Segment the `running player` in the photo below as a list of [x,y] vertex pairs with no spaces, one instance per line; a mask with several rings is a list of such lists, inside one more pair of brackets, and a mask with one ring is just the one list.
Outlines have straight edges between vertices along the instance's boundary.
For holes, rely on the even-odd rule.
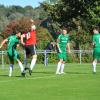
[[21,35],[21,33],[19,32],[10,36],[4,40],[2,42],[0,46],[0,50],[4,44],[7,43],[7,53],[10,60],[10,64],[9,73],[9,77],[13,76],[12,75],[12,73],[14,65],[14,61],[17,60],[18,63],[21,70],[22,77],[23,76],[25,76],[25,72],[22,64],[20,60],[18,59],[20,59],[19,56],[18,51],[17,53],[16,48],[19,44],[19,39]]
[[[34,67],[37,59],[36,50],[36,28],[34,24],[32,22],[31,31],[27,33],[26,33],[21,36],[21,41],[22,45],[26,46],[25,47],[26,55],[26,67],[27,65],[27,59],[31,53],[32,56],[32,60],[29,68],[28,67],[24,68],[26,69],[24,70],[29,69],[29,74],[31,75],[33,67]],[[26,40],[24,43],[24,39],[26,39]],[[33,20],[30,21],[33,22]]]
[[93,72],[96,73],[96,68],[97,60],[99,60],[100,58],[100,39],[99,28],[97,27],[96,26],[93,30],[94,35],[93,36],[93,64],[92,62],[93,66]]
[[[70,53],[70,49],[69,38],[69,34],[67,34],[67,30],[68,29],[64,28],[63,27],[62,32],[58,37],[57,42],[58,53],[59,61],[57,67],[56,74],[64,74],[64,65],[67,58],[67,52]],[[66,49],[66,47],[67,47],[67,48]]]

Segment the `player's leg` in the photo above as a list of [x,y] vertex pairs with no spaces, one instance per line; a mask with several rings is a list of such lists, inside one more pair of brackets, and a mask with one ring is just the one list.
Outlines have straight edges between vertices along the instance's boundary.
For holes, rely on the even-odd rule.
[[65,62],[63,60],[61,67],[61,74],[62,74],[66,73],[64,71]]
[[25,71],[23,66],[20,60],[18,58],[17,61],[19,65],[21,71],[21,75],[24,76],[25,76]]
[[63,59],[60,59],[57,65],[56,74],[61,74],[61,67]]
[[14,60],[12,56],[11,56],[9,52],[8,53],[8,57],[10,61],[9,72],[9,77],[13,76],[12,75],[14,64]]
[[35,56],[34,54],[31,61],[30,70],[31,70],[31,72],[34,67],[36,63],[37,57],[36,53]]
[[58,55],[59,61],[57,65],[56,74],[60,74],[61,70],[60,72],[61,69],[61,67],[63,60],[63,58],[62,53],[58,53]]
[[14,52],[14,59],[17,60],[18,63],[21,71],[21,73],[24,77],[25,75],[25,73],[24,68],[20,60],[19,61],[20,58],[18,53],[15,49]]
[[67,58],[66,53],[63,53],[63,61],[61,67],[61,74],[65,74],[64,69],[66,58]]
[[28,63],[28,59],[30,54],[30,50],[29,46],[25,46],[25,69],[24,67],[25,71],[28,70],[29,70]]
[[14,67],[14,63],[11,63],[9,69],[9,77],[13,76],[12,75],[13,67]]
[[93,59],[94,59],[92,63],[93,67],[93,72],[96,73],[96,69],[97,61],[100,57],[100,50],[98,48],[94,48],[93,53]]
[[93,72],[96,73],[96,69],[97,59],[94,59],[92,64],[93,66]]
[[32,72],[32,70],[34,67],[36,63],[37,60],[36,49],[34,44],[33,47],[32,45],[30,49],[31,49],[32,58],[30,66],[30,72]]

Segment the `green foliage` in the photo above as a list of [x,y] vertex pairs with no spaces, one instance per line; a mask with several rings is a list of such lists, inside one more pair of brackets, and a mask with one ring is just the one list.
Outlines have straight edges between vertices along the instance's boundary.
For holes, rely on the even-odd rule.
[[[78,31],[74,31],[72,32],[70,38],[71,36],[71,41],[73,45],[73,48],[76,50],[83,49],[87,49],[85,50],[90,49],[91,49],[92,38],[92,34],[91,36],[90,34],[86,32],[81,30],[82,31],[76,32]],[[74,42],[74,43],[73,44],[73,42]]]
[[52,37],[47,29],[42,27],[38,27],[37,30],[37,47],[42,50],[43,49],[45,48],[48,42],[51,42],[49,41],[53,38]]
[[100,1],[98,0],[88,0],[90,1],[86,0],[58,0],[58,2],[52,5],[53,4],[44,3],[43,5],[44,9],[48,12],[48,15],[52,17],[53,21],[55,22],[55,21],[61,24],[61,25],[73,27],[71,28],[77,28],[78,24],[77,26],[77,22],[76,24],[75,21],[80,21],[79,24],[84,29],[83,21],[86,22],[87,30],[90,26],[91,28],[91,24],[94,25],[98,25],[100,22],[100,17],[99,19],[100,13],[99,11],[100,9],[99,5]]

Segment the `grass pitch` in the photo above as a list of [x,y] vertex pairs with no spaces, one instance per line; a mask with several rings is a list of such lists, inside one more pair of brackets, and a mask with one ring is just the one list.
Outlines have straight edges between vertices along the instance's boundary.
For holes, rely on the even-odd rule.
[[0,100],[100,100],[100,64],[97,65],[97,73],[95,74],[92,73],[92,68],[91,64],[66,64],[65,66],[65,70],[66,74],[62,75],[55,75],[56,65],[52,64],[50,64],[46,67],[43,66],[45,65],[39,64],[41,65],[37,64],[33,70],[32,76],[29,75],[27,71],[27,73],[25,79],[24,77],[20,77],[20,69],[16,66],[13,72],[13,76],[12,77],[8,77],[8,67],[6,67],[10,65],[8,65],[4,68],[6,69],[0,69]]

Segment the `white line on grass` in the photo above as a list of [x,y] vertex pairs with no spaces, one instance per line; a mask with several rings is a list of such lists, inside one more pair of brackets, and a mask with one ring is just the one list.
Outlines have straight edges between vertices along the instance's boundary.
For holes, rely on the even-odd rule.
[[[26,80],[24,79],[29,80],[42,79],[46,79],[54,77],[56,77],[56,75],[52,76],[50,76],[38,77],[27,78],[29,77],[22,78],[24,77],[14,80],[8,80],[0,81],[0,83],[5,83],[13,81],[15,81]],[[9,76],[9,78],[10,78],[10,77]]]

